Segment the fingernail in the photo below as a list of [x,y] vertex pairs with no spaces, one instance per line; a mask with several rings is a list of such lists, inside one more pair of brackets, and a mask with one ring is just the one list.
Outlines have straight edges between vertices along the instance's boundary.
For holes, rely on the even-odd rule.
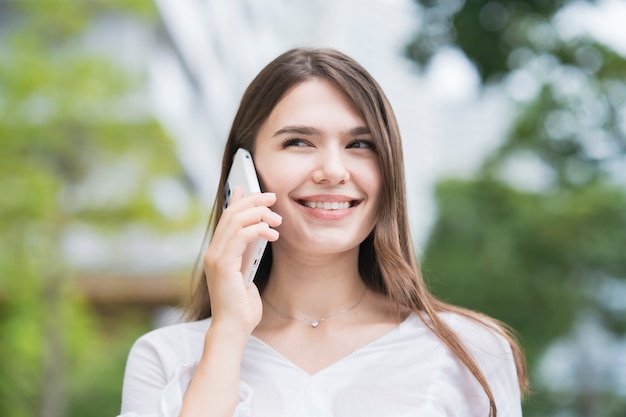
[[276,239],[279,237],[279,232],[277,230],[273,229],[270,228],[269,231],[270,234],[273,235],[273,238]]
[[274,197],[272,198],[276,197],[276,194],[272,192],[266,192],[262,193],[266,196],[271,197]]

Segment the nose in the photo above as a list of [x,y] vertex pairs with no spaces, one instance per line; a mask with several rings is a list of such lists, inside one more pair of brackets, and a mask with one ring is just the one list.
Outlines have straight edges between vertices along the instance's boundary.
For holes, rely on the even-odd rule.
[[350,175],[340,150],[331,149],[320,153],[318,157],[317,165],[313,173],[313,180],[317,183],[325,183],[333,185],[342,184],[349,180]]

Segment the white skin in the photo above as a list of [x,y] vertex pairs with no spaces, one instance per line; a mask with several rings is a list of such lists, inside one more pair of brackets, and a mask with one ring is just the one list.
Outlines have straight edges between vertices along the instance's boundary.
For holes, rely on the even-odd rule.
[[[348,98],[329,81],[314,78],[297,86],[278,102],[256,137],[255,164],[262,183],[269,192],[245,197],[237,190],[219,222],[204,258],[204,263],[212,305],[212,324],[206,335],[204,350],[198,369],[185,396],[180,416],[232,416],[237,401],[240,364],[246,342],[251,334],[263,340],[305,372],[314,374],[389,331],[397,322],[384,297],[369,291],[355,308],[324,321],[316,328],[293,318],[313,321],[352,307],[360,298],[366,288],[358,272],[359,245],[373,229],[376,222],[382,180],[372,139],[364,120]],[[273,266],[263,297],[278,309],[279,314],[261,300],[256,285],[246,288],[240,271],[242,254],[246,244],[260,236],[272,242]]]

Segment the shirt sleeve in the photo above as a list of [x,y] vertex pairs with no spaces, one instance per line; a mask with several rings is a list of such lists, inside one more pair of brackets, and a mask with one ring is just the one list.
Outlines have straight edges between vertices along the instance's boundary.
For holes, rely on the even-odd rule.
[[[483,372],[495,400],[499,417],[522,417],[521,396],[516,367],[511,347],[507,339],[492,328],[492,324],[481,324],[461,319],[456,323],[448,323],[458,331],[466,347],[472,355]],[[462,367],[455,376],[458,382],[457,387],[461,396],[465,397],[472,406],[480,407],[479,404],[485,404],[486,398],[482,388],[468,370]]]
[[[172,354],[173,350],[169,349],[164,338],[158,339],[152,333],[139,338],[131,349],[127,361],[123,384],[121,412],[118,417],[177,417],[181,409],[184,395],[197,369],[197,362],[193,361],[186,363],[182,362]],[[239,388],[239,397],[237,406],[233,417],[250,417],[250,404],[252,396],[252,389],[241,381]]]
[[509,344],[505,341],[504,349],[506,349],[504,359],[499,364],[496,360],[497,368],[491,367],[486,375],[487,381],[495,397],[496,403],[498,410],[498,416],[507,417],[522,417],[522,401],[517,371],[514,358]]

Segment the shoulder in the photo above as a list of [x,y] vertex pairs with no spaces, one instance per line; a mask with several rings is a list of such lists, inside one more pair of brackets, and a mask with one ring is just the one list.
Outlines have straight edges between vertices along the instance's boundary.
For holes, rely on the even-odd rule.
[[439,316],[455,333],[470,352],[479,359],[483,356],[509,358],[511,355],[511,347],[503,329],[498,324],[487,317],[471,318],[458,313],[450,312],[439,313]]
[[[507,373],[517,381],[515,360],[512,347],[504,329],[498,325],[496,321],[486,316],[478,315],[471,317],[455,312],[439,312],[437,317],[451,330],[488,379],[493,376],[500,375]],[[459,358],[447,347],[440,352],[446,352],[450,359],[462,369],[464,368]],[[438,347],[446,344],[429,330],[430,337],[425,335]],[[423,321],[416,318],[412,322],[421,321],[425,329],[430,326],[424,325],[431,320],[422,315]],[[413,314],[418,317],[421,315]]]
[[210,318],[202,320],[187,322],[183,322],[169,325],[155,329],[139,337],[136,343],[157,344],[164,344],[179,343],[184,340],[193,339],[204,336],[210,325]]
[[171,361],[192,363],[199,358],[203,344],[204,337],[210,325],[210,319],[200,320],[201,321],[186,322],[170,325],[153,330],[145,334],[138,338],[132,347],[129,356],[131,358],[158,361],[164,364]]
[[[481,366],[492,367],[494,363],[501,361],[509,362],[514,360],[511,347],[503,329],[494,321],[485,316],[471,318],[456,312],[441,312],[436,316],[452,331],[467,350]],[[429,328],[430,319],[421,313],[412,313],[403,324],[407,338],[413,339],[418,338],[422,344],[427,342],[435,347],[444,344]]]
[[[479,368],[493,393],[498,409],[498,415],[509,416],[520,416],[521,400],[513,351],[504,331],[496,322],[484,316],[478,316],[474,319],[456,312],[440,312],[437,316],[455,335]],[[451,349],[429,329],[429,319],[422,314],[414,313],[406,320],[407,335],[413,338],[413,344],[419,345],[419,375],[428,375],[428,384],[425,389],[432,393],[433,401],[443,407],[450,410],[450,416],[460,409],[469,409],[474,410],[472,415],[488,415],[488,404],[483,390],[471,372]]]
[[[122,395],[122,412],[144,410],[140,414],[156,412],[156,408],[162,399],[177,402],[178,394],[180,387],[186,387],[191,379],[202,352],[204,336],[210,324],[210,319],[198,321],[181,323],[158,328],[139,337],[133,345],[127,358]],[[169,394],[165,393],[169,386]]]
[[443,313],[439,315],[456,334],[481,369],[493,393],[498,407],[499,415],[501,410],[503,415],[521,415],[521,396],[515,360],[510,342],[505,335],[505,331],[494,321],[485,316],[473,319],[457,313]]

